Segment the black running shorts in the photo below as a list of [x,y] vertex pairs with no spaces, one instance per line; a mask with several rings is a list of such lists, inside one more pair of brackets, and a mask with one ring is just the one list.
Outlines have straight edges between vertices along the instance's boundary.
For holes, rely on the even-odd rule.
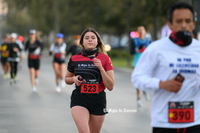
[[6,57],[1,57],[1,62],[3,65],[7,64],[5,63],[9,61],[7,59],[9,58]]
[[28,65],[29,69],[32,68],[36,69],[34,70],[39,70],[40,64],[40,59],[28,59]]
[[63,60],[58,60],[54,59],[53,62],[54,63],[58,63],[60,65],[66,62]]
[[100,94],[81,94],[79,89],[74,89],[76,90],[73,90],[71,97],[71,102],[70,107],[72,108],[74,106],[80,106],[84,107],[88,110],[90,114],[97,115],[103,115],[107,114],[106,107],[106,93],[104,91],[99,93]]

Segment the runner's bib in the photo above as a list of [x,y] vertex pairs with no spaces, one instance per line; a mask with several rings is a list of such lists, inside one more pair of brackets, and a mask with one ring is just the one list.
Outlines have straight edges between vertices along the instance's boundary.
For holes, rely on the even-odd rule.
[[42,57],[39,55],[29,54],[29,59],[33,59],[34,60],[38,58],[40,59]]
[[55,59],[56,58],[60,59],[62,56],[62,54],[60,53],[56,53],[55,55]]
[[170,123],[185,123],[194,122],[194,102],[190,102],[192,101],[188,102],[169,102],[168,105],[169,108],[168,113],[168,119]]
[[96,79],[90,79],[89,81],[81,84],[81,93],[92,94],[98,94],[99,92],[99,82],[96,81]]
[[8,57],[9,55],[10,54],[6,51],[2,51],[2,57]]
[[31,59],[37,59],[38,56],[33,54],[30,54],[29,57]]

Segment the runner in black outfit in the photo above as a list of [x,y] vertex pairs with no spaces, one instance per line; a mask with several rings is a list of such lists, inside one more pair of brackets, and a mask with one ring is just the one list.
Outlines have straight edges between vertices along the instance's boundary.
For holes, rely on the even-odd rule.
[[17,77],[17,69],[18,63],[20,60],[19,55],[20,57],[20,52],[22,49],[22,47],[18,44],[16,43],[17,35],[16,33],[12,33],[11,36],[11,43],[10,43],[8,48],[9,50],[9,54],[8,61],[10,62],[11,70],[11,79],[10,84],[13,85],[11,84],[16,83]]
[[10,65],[8,61],[9,51],[8,52],[9,43],[8,43],[10,36],[9,35],[5,35],[3,38],[3,42],[0,48],[1,54],[1,62],[4,72],[4,74],[3,78],[5,79],[10,78],[10,74],[9,71]]
[[106,95],[104,91],[106,88],[111,91],[114,85],[114,76],[113,67],[110,59],[107,55],[102,41],[98,33],[94,29],[88,28],[83,32],[81,36],[80,43],[83,48],[82,52],[71,57],[71,58],[68,64],[68,68],[65,80],[67,84],[71,84],[75,83],[76,87],[73,92],[71,96],[71,112],[78,129],[80,133],[99,133],[101,129],[105,117],[106,111]]
[[36,92],[37,90],[35,85],[38,84],[38,80],[40,64],[41,53],[43,48],[42,44],[36,39],[36,30],[33,29],[29,31],[29,34],[30,40],[29,40],[26,42],[25,51],[29,50],[28,51],[28,65],[30,72],[30,76],[32,87],[33,92]]
[[68,49],[66,55],[67,53],[67,55],[69,59],[69,54],[73,55],[72,56],[80,52],[81,52],[82,49],[80,45],[80,35],[74,35],[74,44]]

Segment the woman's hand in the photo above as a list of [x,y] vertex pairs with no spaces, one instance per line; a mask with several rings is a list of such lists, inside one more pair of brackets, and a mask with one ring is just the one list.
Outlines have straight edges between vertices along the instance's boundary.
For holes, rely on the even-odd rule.
[[93,61],[94,64],[99,70],[103,69],[103,68],[102,64],[100,60],[96,58],[94,58]]
[[114,71],[112,70],[110,70],[106,72],[103,67],[101,62],[102,61],[96,58],[94,58],[93,61],[95,66],[98,67],[98,68],[100,71],[102,78],[104,84],[107,89],[111,91],[113,89],[114,83]]
[[18,52],[19,51],[17,47],[16,49],[14,46],[13,50],[14,52]]
[[74,83],[78,86],[82,85],[80,84],[86,81],[84,80],[86,79],[82,79],[81,81],[77,78],[81,75],[74,76],[74,73],[72,73],[67,70],[66,77],[65,75],[65,80],[66,84],[70,85]]
[[64,51],[60,53],[63,54],[65,55],[67,53]]
[[83,81],[81,81],[78,79],[79,75],[72,77],[74,82],[77,86],[80,86]]

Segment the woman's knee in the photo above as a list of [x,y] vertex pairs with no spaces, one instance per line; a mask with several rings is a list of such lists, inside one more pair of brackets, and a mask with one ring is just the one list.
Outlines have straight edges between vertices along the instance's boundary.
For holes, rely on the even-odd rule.
[[61,64],[60,69],[60,77],[63,78],[64,78],[66,66],[63,62],[63,64]]
[[90,133],[89,124],[88,125],[89,119],[89,113],[87,109],[83,107],[79,106],[74,106],[73,108],[72,106],[71,112],[74,120],[76,124],[79,131],[79,133]]

